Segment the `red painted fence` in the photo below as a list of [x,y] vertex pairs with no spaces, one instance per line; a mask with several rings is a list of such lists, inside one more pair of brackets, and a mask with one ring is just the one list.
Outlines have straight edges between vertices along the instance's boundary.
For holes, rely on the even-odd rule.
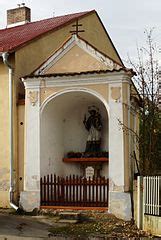
[[98,178],[88,178],[88,179],[83,177],[72,175],[74,176],[61,177],[54,175],[54,177],[51,173],[51,175],[44,176],[40,181],[41,195],[41,206],[67,206],[90,207],[108,207],[108,195],[109,183],[108,179],[104,177]]

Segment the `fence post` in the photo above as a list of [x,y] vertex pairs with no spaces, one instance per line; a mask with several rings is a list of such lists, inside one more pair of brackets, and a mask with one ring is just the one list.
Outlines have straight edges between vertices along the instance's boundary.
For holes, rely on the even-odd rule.
[[137,222],[137,226],[139,229],[143,229],[143,224],[144,212],[143,210],[144,206],[143,191],[143,178],[142,176],[138,176],[137,179],[137,219],[136,224]]

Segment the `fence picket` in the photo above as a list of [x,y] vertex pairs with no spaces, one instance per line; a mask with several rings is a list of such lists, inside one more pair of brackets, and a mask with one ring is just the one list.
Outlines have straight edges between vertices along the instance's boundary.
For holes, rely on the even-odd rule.
[[73,192],[72,197],[73,207],[75,204],[75,175],[73,175],[72,186],[73,184]]
[[50,178],[50,200],[52,204],[53,201],[53,178],[51,173]]
[[53,193],[54,197],[54,202],[56,205],[57,200],[56,197],[57,199],[56,188],[56,175],[54,173],[54,195]]
[[65,200],[67,206],[68,204],[68,176],[66,176],[65,187],[66,185],[66,195]]
[[94,183],[95,179],[93,175],[92,186],[92,202],[94,205],[94,201],[95,191],[95,187]]
[[51,204],[48,202],[50,202],[49,198],[50,200],[49,186],[50,188],[49,181],[49,175],[47,175],[47,181],[46,185],[47,191],[47,205]]
[[43,203],[43,198],[44,200],[43,195],[43,181],[41,176],[40,181],[40,202]]
[[76,179],[76,207],[78,205],[79,201],[78,197],[79,183],[79,179],[77,174]]
[[46,197],[46,176],[44,176],[44,192],[43,190],[44,194],[44,200],[45,206],[47,204]]
[[88,185],[88,194],[89,192],[88,199],[88,204],[91,205],[91,178],[89,176]]
[[148,176],[144,177],[143,185],[144,191],[144,213],[146,214],[153,215],[157,215],[159,216],[161,212],[161,208],[159,200],[159,198],[161,195],[161,188],[160,184],[161,180],[161,176]]
[[160,200],[161,194],[161,177],[158,176],[157,179],[157,193],[158,191],[157,198],[157,215],[161,214],[160,212],[161,212]]
[[57,188],[57,197],[58,195],[57,200],[57,204],[60,205],[60,200],[61,202],[60,197],[60,177],[58,175],[57,180],[57,186],[56,184]]

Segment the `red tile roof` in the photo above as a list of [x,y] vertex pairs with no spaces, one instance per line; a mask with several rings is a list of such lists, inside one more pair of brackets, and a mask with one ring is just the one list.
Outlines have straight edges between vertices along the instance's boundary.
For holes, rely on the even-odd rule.
[[88,14],[95,12],[95,10],[91,10],[93,11],[89,11],[71,14],[66,15],[38,21],[29,23],[22,25],[10,28],[2,29],[0,31],[0,52],[4,52],[7,51],[11,52],[15,50],[15,49],[24,45],[28,42],[38,37],[43,34],[53,30],[57,30],[57,29],[62,27],[67,24],[69,24],[78,18],[82,17]]
[[33,74],[33,73],[29,75],[23,77],[24,79],[29,78],[37,78],[50,77],[54,77],[71,76],[81,75],[96,74],[101,74],[117,72],[122,72],[120,71],[126,72],[126,73],[131,75],[131,77],[137,74],[132,70],[134,69],[130,69],[123,67],[119,68],[121,69],[115,69],[109,70],[111,69],[101,70],[96,70],[88,71],[76,72],[72,72],[58,73],[54,73],[38,75]]

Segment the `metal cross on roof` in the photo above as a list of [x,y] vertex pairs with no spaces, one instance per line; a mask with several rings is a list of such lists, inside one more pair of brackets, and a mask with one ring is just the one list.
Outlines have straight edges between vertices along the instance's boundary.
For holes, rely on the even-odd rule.
[[78,28],[82,26],[82,24],[79,24],[78,20],[77,18],[76,22],[77,23],[71,26],[76,28],[74,29],[76,30],[70,31],[70,33],[78,35],[80,32],[85,32],[85,30],[81,30]]

